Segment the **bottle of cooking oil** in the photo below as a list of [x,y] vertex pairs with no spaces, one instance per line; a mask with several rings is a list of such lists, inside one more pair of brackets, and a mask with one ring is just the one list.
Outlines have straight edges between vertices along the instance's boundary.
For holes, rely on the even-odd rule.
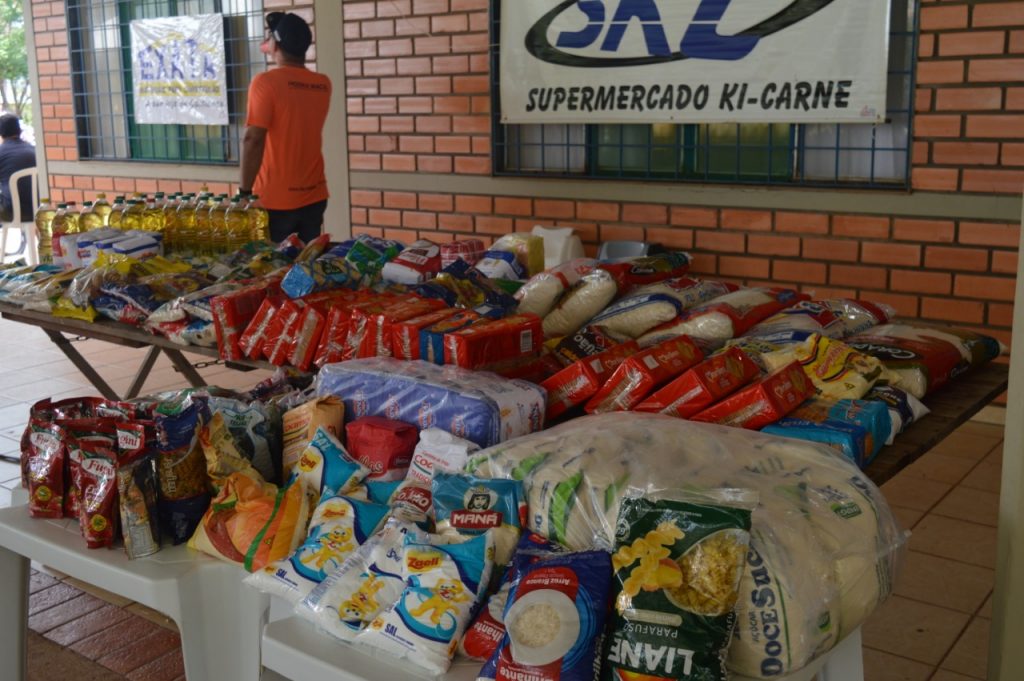
[[164,223],[164,240],[163,244],[165,253],[173,252],[179,249],[177,229],[177,211],[180,200],[181,193],[177,192],[167,199],[162,206]]
[[65,217],[66,229],[66,233],[73,234],[82,232],[80,217],[80,213],[75,202],[69,200],[66,204],[66,213]]
[[269,241],[269,215],[267,211],[260,202],[258,195],[251,195],[248,203],[246,207],[246,211],[248,218],[250,234],[249,239],[255,241]]
[[160,233],[164,232],[164,218],[163,207],[164,195],[161,191],[148,198],[143,210],[142,227],[145,231]]
[[214,255],[222,255],[230,251],[230,241],[226,219],[226,214],[230,206],[229,202],[226,194],[220,194],[211,206],[209,214],[209,218],[212,249]]
[[196,198],[194,194],[186,194],[180,201],[175,214],[175,240],[178,250],[191,253],[196,253],[197,249],[195,229],[195,204]]
[[37,245],[39,260],[40,263],[53,263],[52,234],[52,223],[56,210],[48,197],[42,198],[40,204],[35,213],[34,220],[37,231]]
[[250,241],[250,231],[249,218],[244,200],[241,195],[237,195],[231,199],[230,206],[225,215],[228,243],[228,251],[233,252],[242,247]]
[[51,261],[56,265],[63,265],[63,255],[59,239],[67,233],[67,203],[59,203],[50,224],[51,256]]
[[109,226],[109,217],[112,211],[112,207],[106,199],[106,193],[98,193],[94,202],[93,203],[93,211],[100,216],[103,226]]
[[123,229],[122,223],[123,217],[123,213],[126,207],[123,196],[119,196],[115,198],[110,214],[107,217],[107,226],[117,229]]
[[90,201],[84,202],[82,210],[79,215],[80,225],[83,232],[89,231],[103,227],[103,219],[95,210],[94,204]]
[[127,206],[123,212],[121,224],[121,228],[125,230],[143,230],[143,221],[145,214],[145,205],[138,199],[132,198],[127,200]]
[[211,231],[210,218],[210,211],[214,202],[214,196],[207,192],[201,194],[195,208],[195,232],[196,252],[201,255],[212,255],[213,236]]

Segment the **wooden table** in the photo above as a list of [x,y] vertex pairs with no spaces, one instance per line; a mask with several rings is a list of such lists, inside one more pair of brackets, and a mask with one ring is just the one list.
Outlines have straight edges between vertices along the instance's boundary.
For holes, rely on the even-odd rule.
[[[151,334],[140,328],[108,320],[101,319],[94,322],[53,316],[49,313],[25,310],[12,304],[0,302],[0,314],[5,319],[40,327],[61,351],[104,397],[115,400],[135,398],[139,393],[160,354],[164,354],[193,387],[205,386],[206,382],[193,365],[182,353],[186,352],[212,358],[216,361],[221,361],[218,349],[174,343],[165,337]],[[119,396],[72,343],[74,336],[100,340],[131,348],[149,348],[125,394]],[[225,361],[226,366],[244,371],[277,368],[266,361]]]

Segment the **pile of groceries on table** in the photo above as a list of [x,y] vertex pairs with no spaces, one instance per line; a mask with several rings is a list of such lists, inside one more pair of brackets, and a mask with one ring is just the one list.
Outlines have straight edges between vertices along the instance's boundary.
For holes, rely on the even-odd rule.
[[120,546],[134,559],[180,543],[244,568],[248,585],[291,603],[295,613],[341,643],[431,674],[444,673],[453,662],[479,665],[479,679],[726,679],[727,671],[766,678],[798,671],[859,627],[891,591],[905,537],[876,486],[861,471],[887,442],[928,412],[920,398],[1002,353],[999,341],[976,332],[893,319],[893,309],[861,299],[821,299],[784,287],[752,287],[687,276],[689,256],[674,252],[610,261],[577,259],[544,271],[542,242],[529,234],[511,234],[486,247],[478,240],[403,245],[364,235],[341,243],[249,242],[229,255],[129,258],[103,253],[79,269],[14,267],[0,272],[0,299],[60,315],[131,323],[186,343],[216,345],[225,359],[264,359],[283,367],[247,393],[206,386],[119,402],[89,397],[34,404],[22,443],[23,480],[34,517],[77,519],[89,547]]

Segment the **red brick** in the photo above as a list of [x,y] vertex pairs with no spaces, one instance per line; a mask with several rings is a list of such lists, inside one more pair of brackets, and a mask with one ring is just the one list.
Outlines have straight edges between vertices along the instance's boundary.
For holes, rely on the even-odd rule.
[[915,93],[915,97],[914,110],[917,112],[926,112],[932,109],[933,96],[935,91],[932,89],[919,88]]
[[392,152],[397,150],[397,138],[392,135],[373,135],[364,137],[364,147],[366,151],[373,152],[379,152],[383,153]]
[[970,56],[1003,54],[1006,34],[1002,31],[973,31],[965,33],[949,33],[939,35],[939,56]]
[[415,53],[413,49],[413,41],[408,38],[397,38],[399,39],[381,40],[377,42],[378,47],[377,52],[380,57],[403,57],[412,55],[416,53],[420,53],[418,49]]
[[410,76],[432,74],[432,63],[430,58],[424,57],[411,57],[409,58],[400,58],[396,60],[397,72],[400,74]]
[[955,235],[955,227],[953,221],[909,219],[896,218],[893,225],[893,238],[897,240],[952,243]]
[[601,225],[599,229],[600,241],[642,241],[646,240],[645,228],[633,225],[610,224],[612,225]]
[[918,84],[936,84],[959,83],[964,81],[964,60],[950,60],[948,61],[920,61],[917,66]]
[[959,228],[958,242],[963,244],[1002,247],[1017,248],[1020,242],[1020,224],[1005,223],[961,222]]
[[913,188],[921,190],[954,191],[958,190],[959,171],[954,168],[913,168],[911,182]]
[[751,234],[748,238],[747,250],[749,254],[757,256],[800,256],[801,242],[799,237],[792,236],[764,235]]
[[639,204],[627,203],[622,205],[622,222],[628,222],[654,224],[668,224],[668,206],[652,204]]
[[431,36],[427,37],[414,37],[415,47],[414,51],[411,50],[408,54],[425,55],[448,54],[451,52],[451,38],[448,36]]
[[365,224],[368,220],[368,212],[366,208],[350,207],[350,219],[353,224]]
[[946,273],[900,270],[891,270],[890,287],[893,291],[939,294],[947,294],[951,291],[952,277]]
[[770,275],[770,261],[764,258],[729,256],[720,256],[718,266],[719,272],[722,276],[744,278],[758,278],[767,279]]
[[402,223],[403,227],[413,229],[436,229],[437,225],[437,218],[436,214],[432,213],[412,211],[404,211],[402,215]]
[[1015,81],[1019,81],[1024,70],[1024,59],[1016,58],[1009,59],[985,59],[971,60],[968,69],[968,80],[972,82],[994,82],[1003,83]]
[[1018,265],[1018,251],[992,251],[992,260],[991,271],[994,273],[1001,273],[1016,274]]
[[436,74],[446,73],[461,74],[469,71],[469,58],[465,55],[452,55],[448,56],[441,56],[432,58],[432,72]]
[[462,133],[470,134],[471,133],[478,133],[485,134],[490,132],[491,128],[491,123],[489,118],[485,116],[476,115],[474,116],[454,116],[453,119],[455,129]]
[[452,195],[444,194],[419,194],[419,209],[440,212],[449,212],[453,209],[454,203],[454,199]]
[[494,200],[494,212],[498,214],[514,215],[519,216],[528,216],[533,213],[532,200],[528,198],[510,197],[496,197]]
[[1020,138],[1024,137],[1024,115],[969,115],[967,119],[966,133],[968,137]]
[[686,250],[692,249],[694,245],[694,234],[692,230],[673,227],[651,227],[646,229],[646,236],[649,241],[661,244],[669,249]]
[[968,20],[968,9],[966,5],[956,6],[943,5],[941,6],[934,5],[921,8],[920,17],[920,31],[932,31],[955,28],[966,28]]
[[468,16],[464,14],[451,14],[449,15],[431,17],[431,33],[458,33],[468,31]]
[[963,191],[972,192],[984,192],[1003,193],[1019,195],[1024,187],[1024,171],[1012,170],[993,170],[965,169],[963,173]]
[[382,193],[378,191],[354,189],[350,191],[350,200],[353,205],[359,206],[379,208],[383,205],[382,200]]
[[1001,153],[1001,164],[1004,166],[1024,166],[1024,143],[1003,143]]
[[575,215],[575,205],[573,201],[569,200],[536,199],[534,205],[535,214],[540,217],[561,218],[572,219]]
[[409,133],[414,132],[414,118],[411,116],[386,116],[380,118],[380,128],[381,132]]
[[772,213],[767,211],[729,209],[722,209],[721,214],[721,224],[722,228],[764,231],[770,231],[772,226]]
[[590,201],[578,201],[576,205],[576,215],[581,219],[604,221],[618,221],[620,216],[620,207],[619,203]]
[[1008,47],[1008,52],[1013,54],[1024,52],[1024,31],[1016,30],[1010,32]]
[[462,94],[473,94],[488,93],[490,88],[490,80],[488,76],[455,76],[453,80],[453,88],[454,92]]
[[915,137],[959,137],[961,133],[961,117],[956,115],[947,115],[931,114],[917,116],[914,121],[914,131]]
[[919,317],[919,300],[917,296],[901,294],[896,294],[888,292],[872,292],[870,295],[870,301],[892,306],[896,311],[898,316],[914,318]]
[[850,286],[858,288],[880,289],[887,290],[887,270],[884,268],[859,265],[843,265],[833,264],[830,266],[829,281],[832,285]]
[[456,212],[487,214],[492,213],[492,200],[490,196],[467,195],[457,195],[455,198],[455,208]]
[[453,159],[449,156],[433,156],[421,155],[416,157],[416,170],[420,172],[425,172],[443,174],[450,174],[453,170]]
[[417,136],[403,135],[399,137],[399,150],[404,153],[415,154],[425,153],[429,154],[434,152],[434,146],[435,138],[432,136]]
[[383,199],[383,204],[385,208],[400,209],[417,209],[418,199],[417,194],[410,192],[384,192]]
[[448,0],[414,0],[413,5],[413,13],[417,15],[446,13],[450,10]]
[[180,640],[177,633],[161,629],[139,640],[135,646],[129,646],[100,657],[96,662],[105,667],[117,673],[124,675],[180,647]]
[[349,2],[342,5],[343,16],[345,21],[355,21],[367,19],[371,19],[375,17],[376,2]]
[[819,234],[827,234],[829,227],[829,216],[825,214],[815,213],[791,212],[778,211],[775,215],[775,229],[779,232],[789,232]]
[[475,223],[475,231],[493,234],[503,235],[513,231],[513,220],[509,218],[488,216],[477,216],[474,221]]
[[1024,2],[1004,2],[1000,3],[976,3],[973,11],[972,26],[977,27],[1023,25],[1024,21]]
[[370,21],[365,21],[360,24],[360,29],[362,37],[367,38],[387,38],[395,36],[395,28],[394,21],[387,19],[386,20]]
[[389,2],[377,3],[377,17],[399,17],[409,15],[412,11],[411,0],[387,0]]
[[918,57],[930,57],[934,55],[936,38],[935,34],[926,34],[928,33],[918,35]]
[[925,266],[929,268],[954,270],[983,271],[988,270],[988,251],[980,249],[971,249],[951,247],[929,246],[925,248]]
[[921,297],[921,318],[955,322],[979,324],[984,322],[985,312],[985,305],[981,302],[965,301],[946,298],[937,298]]
[[461,232],[465,233],[472,232],[473,226],[473,217],[469,215],[442,214],[438,216],[439,229],[457,232]]
[[420,76],[415,79],[416,94],[447,94],[452,92],[452,78],[448,76]]
[[884,239],[889,238],[889,219],[884,217],[853,215],[835,215],[832,219],[832,234],[839,236],[845,236]]
[[921,247],[917,245],[892,243],[864,242],[861,246],[861,259],[866,263],[905,266],[919,266],[921,261]]
[[989,303],[987,307],[987,324],[994,326],[1012,327],[1013,321],[1013,312],[1014,306],[1011,304]]
[[987,300],[1014,301],[1015,279],[1011,277],[1000,277],[958,274],[955,279],[954,292],[957,297],[977,298]]
[[691,208],[672,206],[670,209],[670,223],[673,225],[689,227],[702,227],[713,228],[718,226],[718,213],[717,209],[709,208]]
[[745,243],[746,239],[744,233],[711,232],[705,231],[700,231],[696,233],[696,248],[703,250],[715,252],[726,252],[741,253],[745,252]]
[[933,147],[933,159],[935,163],[954,165],[993,165],[998,163],[999,153],[999,145],[995,143],[967,142],[934,142]]
[[418,160],[425,157],[406,154],[382,154],[382,169],[391,172],[414,172],[417,168]]
[[371,209],[369,212],[369,222],[375,226],[401,226],[401,212],[397,210]]
[[415,117],[415,127],[417,132],[422,133],[434,133],[447,134],[452,131],[452,119],[448,116],[421,116]]
[[929,163],[930,146],[930,142],[920,142],[914,141],[912,147],[912,163],[916,165]]
[[785,281],[799,283],[821,284],[827,282],[827,265],[820,263],[815,263],[803,261],[774,260],[772,267],[772,278],[779,281]]
[[819,238],[803,238],[803,258],[822,260],[855,262],[859,261],[859,243],[854,240]]

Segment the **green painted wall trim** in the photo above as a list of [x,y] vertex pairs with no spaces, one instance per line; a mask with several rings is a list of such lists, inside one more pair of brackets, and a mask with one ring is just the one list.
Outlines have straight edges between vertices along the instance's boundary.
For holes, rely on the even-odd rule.
[[368,172],[351,172],[350,179],[352,189],[470,194],[602,201],[643,202],[675,205],[893,215],[928,218],[995,220],[1015,223],[1020,220],[1022,200],[1019,196],[932,192],[913,192],[874,190],[844,190],[768,187],[749,187],[651,183],[628,181],[604,181],[477,176],[439,174]]

